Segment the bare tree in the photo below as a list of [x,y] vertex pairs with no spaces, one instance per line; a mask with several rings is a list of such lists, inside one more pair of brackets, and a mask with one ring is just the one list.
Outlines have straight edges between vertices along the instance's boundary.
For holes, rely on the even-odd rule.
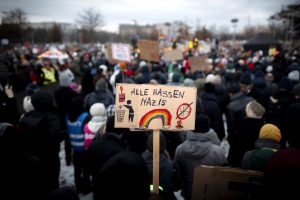
[[23,10],[19,8],[15,8],[14,10],[6,11],[4,11],[2,12],[4,16],[2,18],[2,24],[25,24],[27,21],[27,14]]
[[63,34],[61,27],[59,24],[54,23],[52,27],[50,33],[51,31],[51,38],[52,42],[62,42]]
[[93,40],[93,36],[95,31],[95,28],[99,27],[99,28],[103,26],[104,24],[104,22],[102,14],[98,11],[97,11],[90,7],[84,10],[83,11],[83,12],[79,14],[79,18],[76,21],[82,26],[82,30],[88,31],[90,35],[91,40]]
[[1,19],[0,32],[0,38],[5,38],[9,39],[11,43],[18,43],[23,42],[29,39],[30,38],[29,34],[30,34],[28,30],[30,29],[30,28],[27,23],[27,14],[22,10],[18,8],[8,11],[2,11],[3,15]]

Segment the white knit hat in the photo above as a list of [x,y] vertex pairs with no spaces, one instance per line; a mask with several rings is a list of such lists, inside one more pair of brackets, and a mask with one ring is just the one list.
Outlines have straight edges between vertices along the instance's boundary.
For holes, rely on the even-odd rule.
[[267,72],[269,73],[273,71],[273,66],[269,65],[266,69]]
[[299,81],[299,71],[295,70],[293,71],[292,71],[288,74],[288,78],[293,81]]
[[94,103],[90,108],[90,113],[92,117],[100,116],[104,116],[103,117],[107,115],[105,107],[103,103]]
[[209,74],[208,76],[207,74],[206,81],[204,82],[208,82],[213,83],[215,79],[215,75],[213,74]]
[[147,63],[145,61],[141,61],[139,64],[139,68],[144,67],[142,66],[147,66]]

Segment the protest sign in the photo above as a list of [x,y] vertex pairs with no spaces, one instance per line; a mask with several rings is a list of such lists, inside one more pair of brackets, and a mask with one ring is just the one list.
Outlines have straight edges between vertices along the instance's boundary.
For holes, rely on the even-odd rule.
[[108,45],[108,58],[110,63],[123,62],[130,62],[131,58],[131,46],[129,44],[113,43]]
[[177,49],[173,50],[164,52],[163,59],[166,61],[171,62],[181,60],[183,60],[183,55],[181,50]]
[[142,60],[158,62],[160,61],[159,48],[159,43],[157,41],[143,40],[139,40],[138,45],[138,46],[140,50],[140,57]]
[[242,169],[226,167],[200,165],[194,168],[193,186],[192,199],[195,200],[203,199],[210,200],[216,200],[220,199],[224,200],[241,199],[248,199],[250,190],[249,189],[255,186],[262,185],[263,176],[262,172],[242,170]]
[[125,84],[117,84],[116,100],[116,104],[115,127],[120,128],[133,128],[157,130],[170,130],[175,131],[190,130],[194,130],[195,120],[196,98],[196,88],[192,87],[169,86],[163,85],[147,85]]
[[174,131],[193,130],[195,125],[196,95],[197,89],[193,87],[168,86],[164,85],[148,85],[126,84],[116,84],[116,102],[115,106],[116,110],[115,117],[115,128],[136,128],[140,129],[153,130],[153,192],[159,195],[159,156],[160,156],[159,130],[169,130]]
[[205,55],[201,56],[190,57],[189,59],[191,70],[192,72],[199,71],[205,71],[206,66],[207,56]]

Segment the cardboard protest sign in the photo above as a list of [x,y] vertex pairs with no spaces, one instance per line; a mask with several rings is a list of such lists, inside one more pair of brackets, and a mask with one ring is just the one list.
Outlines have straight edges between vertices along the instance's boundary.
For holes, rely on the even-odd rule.
[[108,58],[111,64],[112,63],[119,62],[119,61],[126,62],[130,62],[131,58],[131,46],[129,44],[113,43],[108,45]]
[[222,200],[243,199],[247,199],[249,196],[248,192],[251,184],[260,182],[262,185],[262,179],[263,173],[255,171],[250,171],[234,168],[225,167],[211,166],[200,165],[196,167],[194,171],[192,199],[195,200],[204,199],[209,200],[224,199]]
[[125,84],[117,84],[116,101],[115,128],[133,128],[157,130],[168,130],[172,131],[193,130],[195,125],[196,95],[196,87],[190,87],[170,86],[162,85],[147,85]]
[[159,43],[157,41],[143,40],[139,40],[138,45],[138,46],[140,50],[140,57],[142,60],[158,62],[160,61],[159,48]]
[[177,49],[173,50],[164,52],[163,59],[166,61],[171,62],[181,60],[183,60],[183,55],[181,50]]
[[199,71],[204,71],[206,67],[206,64],[207,56],[205,55],[201,56],[190,57],[189,60],[192,73],[193,72],[197,71],[201,70]]

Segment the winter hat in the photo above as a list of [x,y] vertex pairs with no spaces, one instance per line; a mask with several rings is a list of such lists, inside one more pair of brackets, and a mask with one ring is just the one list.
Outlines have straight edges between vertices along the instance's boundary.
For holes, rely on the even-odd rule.
[[288,91],[292,90],[293,85],[292,84],[291,80],[286,77],[284,77],[280,80],[279,85],[279,89]]
[[214,93],[215,91],[215,87],[212,83],[208,82],[209,83],[205,83],[204,87],[204,91],[208,93]]
[[107,120],[107,113],[105,109],[105,107],[103,103],[96,103],[92,105],[90,109],[90,113],[92,117],[92,118],[88,123],[87,125],[91,132],[95,133],[98,132],[101,134],[105,133],[105,128]]
[[295,70],[291,71],[288,75],[288,77],[291,81],[295,81],[298,82],[299,80],[299,72],[300,71]]
[[69,86],[72,81],[73,81],[74,77],[73,73],[69,70],[65,70],[59,73],[59,82],[60,86],[67,87]]
[[206,115],[200,114],[199,113],[196,117],[195,124],[195,132],[198,133],[207,133],[209,131],[210,127],[210,123],[209,119]]
[[195,85],[195,81],[194,80],[190,78],[186,78],[183,82],[183,85],[189,87],[194,87]]
[[214,74],[210,74],[206,77],[206,81],[204,82],[209,83],[207,82],[212,83],[213,83],[215,78],[215,75]]
[[246,73],[247,74],[243,74],[240,79],[240,84],[245,85],[251,85],[252,82],[250,74]]
[[246,107],[246,113],[247,117],[252,118],[256,118],[261,119],[265,112],[265,109],[261,104],[256,101],[252,101],[248,103]]
[[25,112],[29,112],[34,110],[34,108],[31,102],[31,97],[29,96],[25,96],[23,100],[23,107],[25,111]]
[[96,83],[95,87],[96,89],[97,90],[102,89],[106,89],[107,88],[107,84],[105,80],[103,79],[99,79]]
[[90,113],[92,117],[100,116],[104,116],[103,117],[107,115],[104,104],[102,103],[94,103],[90,108]]
[[294,96],[295,95],[300,97],[300,83],[299,83],[295,85],[293,89]]
[[266,72],[268,72],[269,73],[273,71],[273,67],[270,65],[266,68]]
[[54,98],[52,94],[46,91],[39,91],[35,93],[31,96],[31,102],[33,106],[36,111],[53,111],[54,107]]
[[145,61],[141,61],[139,64],[139,68],[142,68],[143,66],[147,66],[147,63]]
[[277,126],[276,126],[272,124],[266,124],[260,129],[259,138],[262,139],[270,139],[276,141],[278,143],[280,142],[281,138],[281,133]]

